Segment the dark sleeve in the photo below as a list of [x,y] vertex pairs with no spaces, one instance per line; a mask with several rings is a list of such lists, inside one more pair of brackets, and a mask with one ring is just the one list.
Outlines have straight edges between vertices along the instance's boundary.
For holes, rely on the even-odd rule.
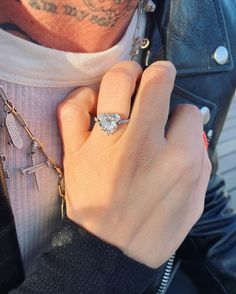
[[65,219],[62,227],[55,235],[52,241],[51,249],[40,258],[37,268],[34,274],[27,278],[20,287],[10,292],[11,294],[30,293],[55,293],[60,293],[97,294],[101,293],[106,294],[130,294],[134,293],[136,294],[143,293],[156,279],[161,270],[155,270],[133,260],[122,253],[122,251],[115,247],[102,241],[82,228],[78,226],[68,219]]

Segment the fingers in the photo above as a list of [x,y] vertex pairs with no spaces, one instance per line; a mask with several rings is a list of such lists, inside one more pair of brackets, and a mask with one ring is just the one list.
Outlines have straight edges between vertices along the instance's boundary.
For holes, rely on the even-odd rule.
[[203,150],[202,157],[202,162],[200,175],[196,183],[195,189],[193,191],[193,195],[194,199],[196,202],[195,206],[196,208],[196,214],[195,223],[198,221],[202,214],[204,209],[205,197],[212,169],[212,167],[208,154],[206,150]]
[[[130,61],[126,61],[120,63],[116,65],[108,72],[104,76],[101,83],[98,101],[97,113],[118,113],[123,120],[129,117],[131,104],[131,98],[134,92],[137,80],[138,80],[142,73],[142,69],[136,62]],[[122,134],[121,129],[126,127],[128,125],[119,125],[119,130],[107,139],[111,142]],[[105,136],[107,136],[105,132],[103,132],[99,127],[97,123],[94,132],[97,136],[102,136],[103,141]]]
[[141,66],[134,62],[130,61],[126,61],[120,63],[116,65],[108,72],[104,76],[101,83],[98,102],[97,111],[98,113],[105,112],[118,113],[125,118],[129,117],[131,102],[131,97],[135,89],[136,83],[142,72]]
[[199,110],[196,106],[188,104],[178,105],[173,112],[171,116],[170,123],[166,135],[167,140],[170,144],[174,144],[178,147],[186,149],[186,152],[191,152],[196,155],[199,154],[200,147],[202,150],[203,142],[203,122],[201,114]]
[[58,122],[63,144],[65,154],[73,153],[77,151],[87,139],[90,134],[90,125],[91,121],[90,116],[91,113],[95,114],[97,103],[97,95],[95,91],[89,88],[82,87],[71,93],[63,102],[59,104],[57,111],[58,117]]
[[144,133],[146,138],[149,134],[149,136],[155,136],[159,137],[164,138],[164,131],[169,111],[170,96],[173,89],[176,71],[172,63],[165,61],[159,61],[154,63],[148,68],[143,73],[139,88],[136,96],[134,105],[131,116],[131,120],[127,129],[131,136],[140,137],[143,141]]
[[[150,66],[143,74],[131,116],[131,119],[128,127],[133,137],[138,137],[142,139],[148,134],[164,138],[164,130],[168,115],[170,96],[173,88],[176,71],[173,65],[169,62],[163,61],[159,61]],[[125,61],[114,66],[104,77],[101,84],[100,89],[97,107],[97,113],[116,113],[120,114],[122,119],[129,117],[132,96],[135,90],[136,84],[142,73],[141,67],[135,62],[129,61]],[[58,112],[59,124],[62,136],[64,148],[65,152],[76,152],[89,136],[90,116],[91,111],[95,111],[96,105],[96,95],[90,88],[83,88],[71,94],[59,107]],[[107,134],[101,130],[98,124],[96,124],[92,133],[91,137],[102,138],[96,142],[102,142],[102,145],[112,143],[124,133],[121,131],[127,129],[127,124],[119,125],[119,131],[116,132],[105,141],[103,136],[107,137]]]

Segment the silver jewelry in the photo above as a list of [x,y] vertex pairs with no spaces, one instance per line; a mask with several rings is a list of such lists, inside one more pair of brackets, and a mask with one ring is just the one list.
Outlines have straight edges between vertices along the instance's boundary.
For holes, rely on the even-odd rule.
[[[30,129],[28,125],[20,113],[16,109],[12,103],[9,100],[4,91],[0,85],[0,99],[3,103],[3,109],[7,115],[6,123],[1,126],[6,127],[11,140],[10,143],[18,149],[21,149],[23,146],[23,142],[15,122],[16,120],[19,124],[25,131],[31,140],[31,150],[30,154],[32,166],[26,168],[20,169],[22,174],[28,175],[33,174],[35,179],[36,185],[37,190],[39,190],[39,185],[36,172],[43,168],[47,166],[54,169],[58,176],[58,189],[59,195],[61,199],[61,205],[62,219],[64,215],[65,199],[65,189],[63,175],[63,171],[61,167],[57,164],[53,157],[48,154],[44,146],[38,138],[34,136],[33,132]],[[40,151],[46,159],[43,163],[35,164],[35,160],[34,158],[36,151]],[[5,159],[1,157],[1,162]]]
[[0,159],[2,164],[4,175],[6,179],[10,179],[9,171],[8,171],[7,156],[5,154],[1,153],[0,154]]
[[35,155],[38,149],[38,142],[33,140],[31,144],[31,150],[29,154],[31,158],[32,165],[30,167],[22,168],[20,169],[23,175],[28,175],[32,174],[34,176],[34,180],[36,185],[37,190],[40,191],[39,182],[37,174],[38,171],[47,166],[48,167],[50,167],[50,162],[47,160],[44,162],[37,164],[36,165],[35,159]]
[[140,31],[141,19],[143,13],[146,12],[151,12],[153,13],[155,11],[156,7],[155,3],[151,0],[140,0],[138,6],[137,11],[138,15],[137,18],[137,22],[135,32],[133,38],[133,43],[132,48],[130,54],[130,59],[132,60],[135,56],[139,54],[141,48],[142,49],[146,49],[150,44],[150,43],[149,39],[145,38],[146,37],[142,38],[139,35]]
[[120,124],[124,124],[129,122],[129,119],[121,119],[121,117],[119,114],[115,113],[99,113],[95,119],[94,119],[96,123],[98,123],[101,129],[102,130],[108,134],[106,135],[110,135],[114,133],[118,128]]
[[147,0],[144,6],[144,10],[147,12],[153,13],[154,12],[156,8],[156,4],[151,0]]
[[6,115],[5,119],[5,123],[2,123],[1,126],[6,128],[7,131],[10,138],[9,144],[12,144],[15,148],[19,149],[19,150],[23,148],[23,141],[17,126],[15,118],[10,108],[8,107],[7,102],[10,104],[9,105],[9,106],[14,107],[8,100],[8,99],[2,87],[0,87],[0,97],[3,103],[3,109]]

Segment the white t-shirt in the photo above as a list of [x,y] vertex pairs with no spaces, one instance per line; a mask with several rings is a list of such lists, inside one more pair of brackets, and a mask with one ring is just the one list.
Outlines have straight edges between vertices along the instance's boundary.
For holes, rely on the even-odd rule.
[[[98,53],[72,53],[46,48],[29,42],[14,36],[0,29],[0,84],[15,107],[24,118],[32,131],[44,144],[47,152],[62,166],[61,142],[58,130],[56,115],[56,106],[76,87],[95,84],[100,82],[103,75],[111,66],[120,61],[130,59],[130,54],[137,21],[137,13],[136,11],[123,37],[116,45],[109,49]],[[17,125],[24,142],[24,147],[20,150],[8,145],[9,137],[4,127],[0,129],[0,152],[7,156],[7,161],[9,174],[8,187],[10,200],[15,218],[17,233],[26,275],[33,271],[35,267],[36,257],[46,249],[50,242],[51,236],[61,222],[60,211],[60,201],[58,196],[57,175],[53,169],[45,167],[37,173],[41,192],[37,191],[33,175],[22,175],[20,169],[32,165],[29,153],[31,149],[31,142],[23,129]],[[143,37],[145,28],[145,15],[143,14],[142,23],[139,35]],[[46,160],[39,151],[36,155],[36,164]],[[2,108],[2,104],[0,101],[0,123],[4,121],[6,116]]]

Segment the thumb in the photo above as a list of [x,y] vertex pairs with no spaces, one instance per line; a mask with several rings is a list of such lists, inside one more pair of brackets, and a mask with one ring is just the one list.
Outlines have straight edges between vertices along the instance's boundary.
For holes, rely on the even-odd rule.
[[97,104],[97,95],[95,91],[90,88],[86,87],[82,87],[72,92],[65,100],[64,100],[59,104],[57,110],[58,122],[63,144],[64,152],[66,154],[72,154],[78,150],[86,141],[90,134],[90,130],[91,118],[90,114],[95,113]]

